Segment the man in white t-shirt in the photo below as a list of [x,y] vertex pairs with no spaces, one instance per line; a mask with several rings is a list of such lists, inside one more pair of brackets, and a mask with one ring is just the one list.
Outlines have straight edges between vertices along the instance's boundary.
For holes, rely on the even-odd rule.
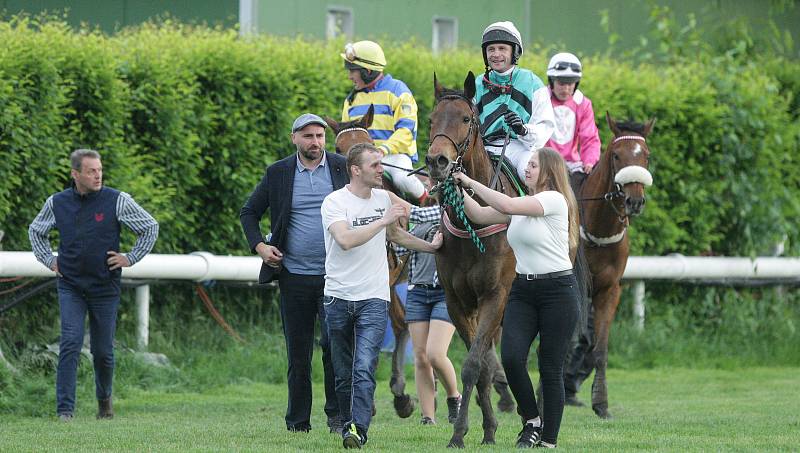
[[399,204],[393,205],[388,193],[381,189],[383,168],[381,164],[382,152],[370,144],[358,144],[349,151],[347,167],[351,183],[325,197],[321,209],[326,251],[324,302],[333,362],[337,397],[340,404],[340,415],[345,424],[342,434],[344,448],[359,448],[367,441],[367,432],[371,420],[375,383],[374,376],[378,355],[388,319],[389,283],[388,265],[386,257],[386,238],[412,250],[434,253],[442,244],[441,232],[437,234],[430,243],[415,237],[399,227],[397,220],[408,215],[406,208]]

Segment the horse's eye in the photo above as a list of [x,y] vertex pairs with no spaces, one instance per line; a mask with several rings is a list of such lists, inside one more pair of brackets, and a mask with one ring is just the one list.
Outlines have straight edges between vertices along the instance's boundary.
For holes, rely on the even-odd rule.
[[619,156],[617,154],[613,154],[614,161],[615,160],[619,160]]
[[464,116],[462,121],[465,123],[469,123],[470,121],[470,117],[466,116]]

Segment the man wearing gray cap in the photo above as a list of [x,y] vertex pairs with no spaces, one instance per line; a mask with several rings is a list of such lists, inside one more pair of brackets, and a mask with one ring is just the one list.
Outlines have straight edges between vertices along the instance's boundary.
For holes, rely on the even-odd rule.
[[[320,207],[328,194],[345,186],[349,182],[345,157],[325,151],[325,122],[317,115],[305,113],[293,122],[291,138],[298,152],[267,167],[264,176],[240,211],[240,220],[251,250],[263,259],[258,283],[265,284],[277,279],[280,295],[280,311],[288,358],[288,405],[285,419],[288,431],[307,432],[311,429],[310,419],[312,401],[311,366],[316,318],[320,319],[326,401],[325,410],[331,432],[339,432],[341,427],[324,312],[322,304],[325,268],[325,248]],[[266,240],[258,224],[267,209],[270,209],[271,233]]]

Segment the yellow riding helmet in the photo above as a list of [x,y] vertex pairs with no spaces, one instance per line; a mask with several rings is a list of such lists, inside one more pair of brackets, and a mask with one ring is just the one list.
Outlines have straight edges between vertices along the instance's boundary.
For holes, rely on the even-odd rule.
[[348,43],[345,47],[345,52],[339,55],[345,60],[347,68],[360,67],[381,72],[383,72],[386,65],[386,61],[383,50],[377,43],[370,41],[361,41],[353,43]]

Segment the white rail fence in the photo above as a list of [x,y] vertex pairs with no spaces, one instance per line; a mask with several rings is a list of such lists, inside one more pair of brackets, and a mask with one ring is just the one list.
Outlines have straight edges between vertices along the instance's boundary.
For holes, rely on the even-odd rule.
[[[727,281],[739,283],[750,281],[770,281],[776,284],[800,281],[800,258],[762,257],[753,258],[739,257],[687,257],[680,254],[660,257],[644,256],[633,256],[629,258],[623,279],[633,283],[634,304],[633,309],[639,328],[643,328],[645,316],[645,280],[708,281]],[[261,265],[261,258],[253,256],[228,256],[214,255],[207,252],[195,252],[188,255],[150,254],[134,266],[123,269],[122,278],[136,280],[189,280],[199,282],[213,280],[247,282],[256,283]],[[0,277],[55,277],[54,273],[39,263],[31,252],[0,252]],[[150,290],[148,283],[136,286],[137,324],[137,340],[140,349],[146,349],[148,341]]]

